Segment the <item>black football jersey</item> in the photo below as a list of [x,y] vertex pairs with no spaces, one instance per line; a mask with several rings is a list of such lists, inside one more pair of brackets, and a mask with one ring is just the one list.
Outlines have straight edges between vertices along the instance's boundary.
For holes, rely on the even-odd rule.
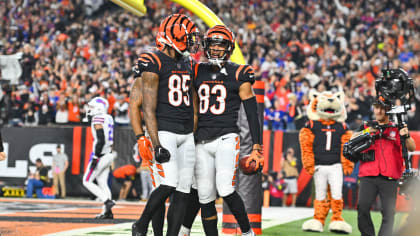
[[306,128],[310,129],[314,135],[313,148],[315,161],[315,165],[329,165],[337,163],[341,163],[341,138],[344,133],[348,130],[346,125],[343,123],[336,122],[330,125],[325,125],[318,121],[310,121],[306,123]]
[[141,54],[138,60],[137,68],[139,73],[146,72],[152,72],[159,75],[158,100],[156,114],[158,125],[158,130],[163,130],[181,134],[191,133],[193,131],[194,119],[192,95],[191,84],[192,86],[192,63],[191,59],[181,58],[177,61],[160,51]]
[[199,100],[198,115],[198,128],[195,135],[197,141],[204,141],[211,140],[227,133],[238,133],[239,129],[237,125],[238,115],[239,109],[242,101],[239,95],[239,87],[246,82],[254,83],[254,72],[251,66],[247,65],[240,65],[228,62],[222,70],[214,70],[211,63],[202,63],[194,65],[194,86],[197,92]]

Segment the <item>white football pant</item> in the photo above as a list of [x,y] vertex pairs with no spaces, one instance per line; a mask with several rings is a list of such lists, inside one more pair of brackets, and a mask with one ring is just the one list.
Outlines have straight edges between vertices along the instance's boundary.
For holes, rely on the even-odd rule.
[[161,146],[169,151],[171,156],[169,161],[164,163],[154,163],[154,168],[159,177],[155,178],[155,182],[159,179],[160,184],[175,187],[177,191],[185,193],[190,193],[194,173],[195,159],[195,148],[194,137],[192,133],[188,134],[177,134],[166,131],[158,131],[158,134]]
[[238,134],[234,133],[229,133],[209,142],[201,144],[200,143],[196,145],[196,161],[195,174],[197,183],[199,200],[201,204],[206,204],[216,199],[217,193],[222,197],[225,197],[231,194],[235,191],[236,175],[236,171],[238,162],[240,142]]
[[[112,200],[111,192],[108,186],[108,179],[109,175],[110,167],[115,156],[115,155],[111,153],[107,153],[100,158],[95,169],[91,170],[90,168],[92,159],[90,160],[84,175],[83,178],[83,185],[93,194],[97,197],[103,202],[109,199]],[[96,178],[97,184],[93,182]]]

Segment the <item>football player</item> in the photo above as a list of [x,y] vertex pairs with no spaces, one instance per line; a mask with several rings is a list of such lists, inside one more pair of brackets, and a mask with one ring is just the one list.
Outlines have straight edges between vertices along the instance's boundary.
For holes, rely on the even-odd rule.
[[[103,209],[102,213],[96,216],[97,219],[113,219],[113,214],[111,208],[116,204],[112,199],[111,192],[108,186],[109,167],[110,167],[115,156],[112,154],[113,136],[113,132],[114,122],[112,116],[108,115],[107,113],[109,105],[107,100],[101,97],[94,97],[88,104],[88,108],[87,115],[91,117],[91,129],[94,140],[93,145],[93,152],[85,173],[83,177],[83,185],[93,194],[104,203]],[[97,184],[93,183],[96,178]]]
[[[177,235],[183,220],[191,186],[194,169],[195,157],[195,150],[193,133],[194,115],[192,100],[193,95],[191,75],[192,73],[191,60],[184,58],[189,56],[189,50],[197,39],[195,34],[190,34],[188,30],[193,26],[188,23],[180,21],[183,15],[178,14],[178,16],[167,19],[161,22],[160,29],[157,36],[158,51],[141,54],[137,66],[138,73],[141,75],[141,79],[137,79],[133,88],[138,89],[133,96],[133,107],[136,96],[144,101],[137,102],[136,107],[142,106],[146,125],[152,144],[139,144],[139,149],[144,149],[153,146],[154,156],[147,153],[146,157],[154,160],[159,176],[160,184],[152,193],[140,219],[132,225],[132,235],[146,235],[148,224],[156,210],[160,209],[169,195],[173,193],[173,198],[168,211],[168,228],[167,235]],[[139,113],[134,129],[138,139],[143,137],[140,124]]]
[[196,161],[195,174],[197,185],[203,225],[206,235],[212,236],[218,235],[217,226],[217,212],[215,206],[215,202],[217,194],[222,197],[237,220],[243,235],[255,235],[250,226],[243,201],[235,189],[236,171],[238,164],[240,142],[239,137],[239,129],[237,125],[239,108],[243,103],[249,124],[253,145],[252,151],[246,166],[252,161],[256,162],[256,171],[262,168],[263,162],[262,149],[261,145],[262,141],[258,116],[256,99],[252,89],[252,85],[254,81],[254,69],[248,65],[239,65],[228,61],[234,49],[235,38],[230,29],[225,26],[218,25],[209,29],[203,39],[203,49],[209,62],[196,64],[194,68],[194,86],[198,95],[196,102],[198,106],[198,126],[195,133],[196,143]]

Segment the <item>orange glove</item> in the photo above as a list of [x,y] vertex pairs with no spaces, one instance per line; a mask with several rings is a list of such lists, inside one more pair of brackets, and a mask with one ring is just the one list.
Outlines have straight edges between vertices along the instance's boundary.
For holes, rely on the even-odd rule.
[[344,175],[348,176],[352,174],[353,170],[354,169],[348,168],[343,168]]
[[246,162],[246,167],[248,167],[250,163],[250,162],[255,161],[256,163],[255,171],[261,171],[263,167],[264,163],[264,158],[262,154],[262,150],[257,149],[253,149],[253,150],[250,155],[250,159],[249,157]]
[[153,149],[152,145],[150,141],[147,137],[143,135],[144,136],[139,137],[137,141],[140,157],[144,160],[151,161],[153,158],[152,149]]
[[309,168],[305,168],[305,169],[310,175],[314,175],[315,171],[315,167],[307,167]]

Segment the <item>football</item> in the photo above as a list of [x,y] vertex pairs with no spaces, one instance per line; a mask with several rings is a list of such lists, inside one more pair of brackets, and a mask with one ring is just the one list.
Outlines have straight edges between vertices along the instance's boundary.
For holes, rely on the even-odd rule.
[[256,161],[252,161],[250,162],[248,167],[246,167],[246,162],[249,157],[250,159],[250,156],[248,155],[239,160],[239,166],[242,172],[246,175],[251,175],[257,173],[257,171],[255,171],[256,165]]

